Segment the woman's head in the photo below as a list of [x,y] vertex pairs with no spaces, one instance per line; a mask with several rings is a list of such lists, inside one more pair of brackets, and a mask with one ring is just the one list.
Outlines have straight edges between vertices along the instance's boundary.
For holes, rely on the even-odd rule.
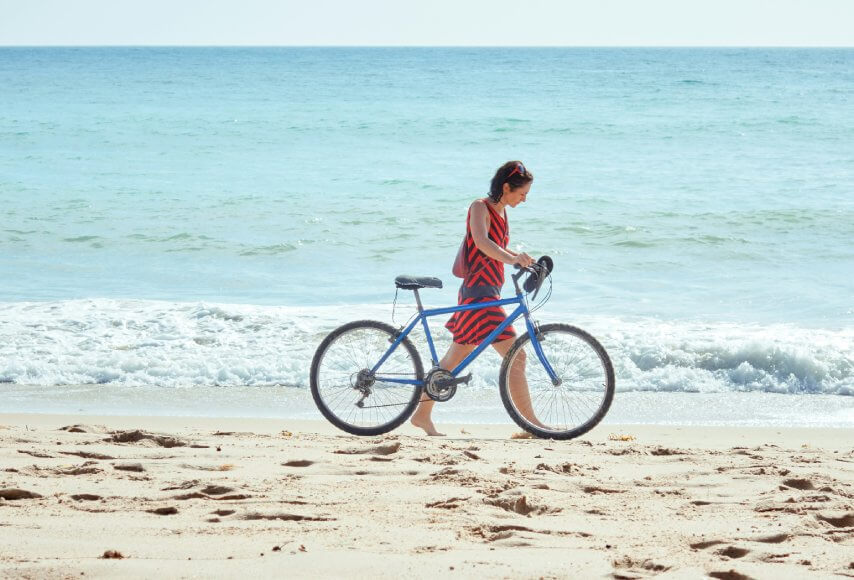
[[499,167],[491,181],[489,197],[497,204],[506,194],[516,192],[523,189],[527,192],[533,180],[533,174],[527,170],[521,161],[510,161]]

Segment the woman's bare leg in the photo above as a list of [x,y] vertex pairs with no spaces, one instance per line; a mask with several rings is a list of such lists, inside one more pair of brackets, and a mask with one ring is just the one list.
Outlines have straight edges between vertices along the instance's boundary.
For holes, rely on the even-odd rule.
[[[523,349],[516,357],[512,366],[508,371],[509,389],[510,396],[521,415],[534,425],[541,427],[545,427],[536,417],[533,408],[526,376],[526,354]],[[509,339],[502,341],[493,343],[494,348],[499,354],[503,358],[510,349],[515,341],[515,339]]]
[[[431,414],[435,402],[423,393],[421,402],[412,416],[410,422],[415,426],[424,430],[427,435],[436,436],[444,436],[435,427],[432,421]],[[450,370],[454,368],[472,351],[476,348],[476,345],[465,345],[452,342],[450,347],[439,363],[440,368]]]

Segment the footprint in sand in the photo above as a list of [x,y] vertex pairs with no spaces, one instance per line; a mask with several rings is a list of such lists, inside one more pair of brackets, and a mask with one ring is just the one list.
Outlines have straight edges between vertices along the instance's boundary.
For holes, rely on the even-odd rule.
[[167,448],[188,446],[187,442],[173,436],[155,434],[140,430],[131,430],[129,431],[115,431],[105,441],[116,443],[141,443]]
[[[198,491],[173,496],[173,499],[180,500],[200,499],[219,500],[242,500],[251,498],[251,495],[241,494],[230,494],[236,490],[230,487],[210,484]],[[181,485],[167,488],[163,490],[188,489],[195,486],[186,484],[198,484],[198,480],[194,480]]]
[[771,543],[775,544],[784,542],[792,536],[786,533],[781,533],[777,534],[769,535],[757,537],[751,540],[755,542],[766,543]]
[[392,443],[365,448],[355,448],[338,450],[334,450],[333,453],[338,454],[366,454],[386,456],[396,453],[400,450],[401,446],[399,441],[392,442]]
[[232,464],[210,465],[200,465],[182,464],[180,467],[187,469],[207,471],[231,471],[236,467]]
[[707,540],[689,544],[690,548],[698,550],[703,550],[713,546],[718,545],[725,543],[724,541],[720,540]]
[[328,521],[336,521],[335,518],[327,517],[318,517],[284,513],[270,514],[251,513],[243,516],[241,519],[248,520],[270,520],[293,521],[317,521],[321,522]]
[[716,552],[718,555],[732,559],[736,559],[741,558],[750,553],[750,550],[744,548],[740,548],[735,546],[729,546]]
[[753,580],[753,578],[749,576],[740,573],[732,569],[728,571],[717,571],[709,572],[708,575],[713,578],[720,580]]
[[485,542],[492,542],[507,539],[513,536],[515,532],[519,532],[544,533],[548,534],[550,532],[540,532],[524,526],[514,525],[480,525],[468,528],[468,532],[473,536],[480,538]]
[[192,492],[190,493],[177,495],[172,497],[174,500],[184,501],[192,499],[209,499],[209,496],[206,495],[199,492]]
[[66,451],[60,451],[59,453],[64,455],[77,456],[87,459],[102,460],[115,460],[116,458],[112,456],[93,452],[77,451],[70,452]]
[[211,499],[219,500],[224,501],[238,501],[252,498],[252,496],[247,494],[229,494],[231,495],[226,495],[215,497],[211,497]]
[[226,486],[218,485],[209,485],[201,490],[201,494],[202,493],[209,495],[223,495],[235,491],[234,489]]
[[609,494],[624,493],[628,490],[622,489],[616,489],[606,488],[598,486],[583,486],[581,490],[588,494]]
[[9,488],[7,489],[0,489],[0,498],[7,500],[35,499],[43,497],[43,496],[37,493],[19,489]]
[[623,448],[609,449],[605,451],[606,453],[617,456],[630,455],[639,455],[643,453],[639,450],[632,447],[625,447]]
[[316,462],[309,460],[292,460],[281,464],[286,467],[308,467],[314,464]]
[[669,448],[658,446],[649,451],[649,454],[653,456],[661,456],[684,455],[690,454],[684,450],[673,448]]
[[102,469],[98,467],[93,467],[94,462],[87,462],[79,466],[75,466],[64,468],[58,468],[53,471],[57,475],[82,475],[102,473]]
[[55,456],[48,454],[48,453],[30,450],[17,450],[18,453],[25,454],[38,458],[54,458]]
[[522,495],[516,498],[503,498],[499,497],[493,498],[484,498],[483,502],[488,505],[498,507],[506,511],[525,516],[538,515],[561,512],[561,508],[551,508],[547,506],[529,504],[526,496]]
[[766,563],[784,563],[786,559],[790,557],[791,553],[787,552],[785,553],[781,553],[775,554],[771,553],[762,555],[758,557],[759,560]]
[[93,501],[100,500],[101,496],[93,494],[75,494],[70,496],[70,497],[76,501]]
[[448,509],[454,509],[459,508],[461,504],[469,499],[468,497],[462,498],[454,497],[445,500],[441,500],[434,502],[425,504],[425,507],[429,508]]
[[580,470],[578,466],[568,462],[558,465],[550,465],[545,463],[541,463],[536,466],[535,471],[547,471],[555,473],[568,474],[573,472],[580,473]]
[[816,518],[820,521],[825,522],[837,528],[854,527],[854,512],[850,512],[838,517],[822,515],[817,513]]
[[100,426],[90,426],[79,424],[72,425],[66,426],[59,429],[70,433],[88,433],[92,434],[97,433],[105,433],[107,428]]
[[459,474],[460,470],[450,467],[446,467],[429,475],[434,478],[441,478],[445,477]]
[[142,472],[146,471],[141,463],[122,463],[118,464],[113,464],[114,469],[121,471],[136,472]]
[[167,507],[163,507],[147,510],[145,511],[158,515],[173,515],[178,513],[178,508],[171,506]]
[[621,569],[628,571],[637,571],[641,574],[646,575],[650,572],[655,572],[660,573],[668,570],[672,567],[657,563],[650,559],[642,559],[625,556],[624,557],[613,561],[614,568]]
[[782,485],[787,487],[796,489],[801,490],[814,490],[815,487],[812,481],[808,479],[794,478],[783,480]]
[[199,480],[189,480],[177,485],[164,488],[160,491],[186,490],[194,488],[200,484]]

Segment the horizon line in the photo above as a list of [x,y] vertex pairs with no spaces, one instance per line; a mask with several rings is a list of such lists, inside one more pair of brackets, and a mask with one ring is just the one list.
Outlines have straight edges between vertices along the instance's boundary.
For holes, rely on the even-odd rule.
[[703,48],[738,49],[789,49],[793,48],[814,49],[837,49],[854,48],[854,45],[740,45],[736,44],[728,45],[627,45],[608,44],[596,45],[561,45],[555,44],[533,45],[496,45],[488,44],[468,45],[440,44],[408,45],[386,44],[366,45],[352,44],[231,44],[4,44],[0,43],[0,48],[404,48],[504,48],[508,49],[547,48],[609,48],[632,49],[657,49],[680,48],[690,49]]

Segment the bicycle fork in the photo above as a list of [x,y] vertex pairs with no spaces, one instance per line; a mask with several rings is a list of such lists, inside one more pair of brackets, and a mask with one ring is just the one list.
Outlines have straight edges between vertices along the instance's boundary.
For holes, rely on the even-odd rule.
[[562,384],[562,380],[556,373],[550,363],[547,359],[540,343],[544,339],[544,335],[540,331],[538,322],[532,320],[528,311],[524,315],[531,343],[538,358],[545,369],[552,382],[553,386],[557,387]]

